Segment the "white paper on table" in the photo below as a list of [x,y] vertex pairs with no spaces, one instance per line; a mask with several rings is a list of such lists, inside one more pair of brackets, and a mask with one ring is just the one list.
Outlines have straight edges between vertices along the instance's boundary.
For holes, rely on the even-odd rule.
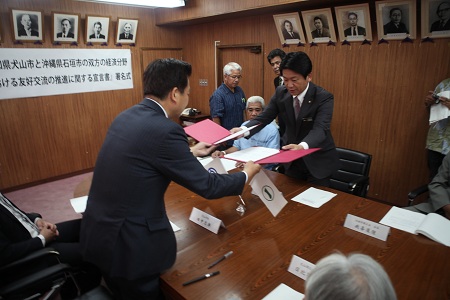
[[303,300],[305,296],[301,293],[295,290],[283,283],[279,285],[261,300],[277,300],[281,299],[286,300]]
[[174,222],[169,221],[171,225],[174,232],[180,231],[181,230],[178,226],[173,223]]
[[270,148],[266,147],[261,147],[257,146],[259,147],[250,147],[243,150],[238,151],[227,154],[223,157],[230,159],[245,162],[250,161],[250,160],[255,162],[273,155],[280,153],[279,149]]
[[427,216],[421,213],[408,210],[393,206],[385,216],[381,219],[380,223],[385,225],[414,234],[416,230],[426,217]]
[[312,207],[317,208],[318,208],[330,200],[337,195],[337,194],[322,190],[312,187],[310,187],[310,188],[291,199],[292,200]]
[[[440,103],[433,105],[430,107],[430,111],[429,124],[448,118],[450,115],[450,111],[446,106],[441,103]],[[450,91],[444,91],[436,95],[442,97],[446,97],[444,98],[450,99]]]
[[86,208],[88,197],[89,196],[81,196],[83,197],[79,197],[70,199],[70,202],[73,208],[76,213],[84,213]]

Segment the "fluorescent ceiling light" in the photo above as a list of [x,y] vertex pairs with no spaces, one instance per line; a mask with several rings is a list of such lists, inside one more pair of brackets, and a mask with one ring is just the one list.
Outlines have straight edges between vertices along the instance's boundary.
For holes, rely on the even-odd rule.
[[115,4],[124,5],[134,6],[157,7],[164,7],[169,8],[185,6],[185,0],[79,0],[77,1],[94,2],[109,4]]

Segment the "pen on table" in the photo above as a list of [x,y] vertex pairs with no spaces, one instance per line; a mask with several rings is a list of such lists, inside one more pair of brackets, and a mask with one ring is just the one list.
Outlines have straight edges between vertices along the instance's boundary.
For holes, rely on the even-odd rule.
[[240,196],[242,195],[238,195],[241,201],[244,206],[246,205],[242,197]]
[[211,264],[212,265],[208,266],[208,270],[209,269],[216,265],[220,262],[227,258],[234,253],[232,252],[234,251],[230,251],[227,253],[219,259]]
[[214,272],[205,274],[201,276],[188,281],[182,284],[184,286],[197,282],[210,277],[214,276],[221,273],[219,272],[221,271],[216,271]]

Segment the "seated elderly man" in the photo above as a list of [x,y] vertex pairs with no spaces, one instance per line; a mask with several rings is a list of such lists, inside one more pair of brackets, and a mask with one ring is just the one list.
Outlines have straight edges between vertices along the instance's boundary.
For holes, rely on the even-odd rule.
[[305,299],[310,300],[326,300],[331,299],[352,300],[356,299],[375,300],[393,300],[397,299],[396,294],[389,277],[381,265],[369,256],[362,254],[352,254],[345,256],[340,253],[334,253],[320,260],[308,276],[305,283]]
[[[223,151],[216,151],[210,156],[215,157],[223,157],[224,155],[251,147],[258,146],[270,148],[279,149],[280,145],[280,137],[278,129],[273,122],[265,127],[259,132],[248,139],[244,138],[241,138],[234,141],[233,146]],[[247,121],[242,124],[243,125],[258,116],[263,110],[265,106],[265,103],[263,98],[259,96],[253,96],[248,98],[246,105],[246,109]],[[263,167],[267,169],[272,169],[274,166],[274,164],[268,164]],[[236,167],[240,167],[244,164],[240,163],[236,163]]]

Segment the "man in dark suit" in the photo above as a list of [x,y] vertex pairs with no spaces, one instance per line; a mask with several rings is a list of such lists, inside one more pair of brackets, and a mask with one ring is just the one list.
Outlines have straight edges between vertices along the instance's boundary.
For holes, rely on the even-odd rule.
[[[63,222],[55,225],[42,219],[42,216],[36,213],[26,213],[22,211],[10,201],[7,197],[0,193],[0,266],[10,263],[47,246],[52,247],[60,253],[59,258],[61,262],[70,264],[75,269],[80,271],[76,273],[75,277],[82,291],[85,292],[99,285],[101,277],[99,270],[91,264],[84,262],[81,255],[79,241],[80,219]],[[67,289],[74,288],[65,283],[66,288],[63,293],[68,296],[69,290]]]
[[430,32],[437,31],[441,31],[450,30],[450,2],[441,2],[438,6],[436,12],[436,13],[439,18],[439,20],[434,22],[431,26],[430,31]]
[[314,25],[316,29],[315,30],[311,32],[312,38],[316,38],[327,37],[331,38],[331,35],[329,29],[323,26],[323,21],[321,17],[317,16],[313,18],[314,22]]
[[298,32],[294,31],[294,28],[292,22],[288,20],[286,20],[283,22],[282,33],[285,40],[292,39],[300,39],[300,36]]
[[[260,115],[245,125],[247,128],[257,124],[262,124],[251,130],[249,136],[256,133],[278,116],[282,117],[286,123],[286,145],[281,148],[287,150],[293,150],[315,148],[320,148],[320,150],[286,165],[286,175],[306,180],[324,186],[329,186],[330,176],[339,166],[338,155],[330,129],[334,102],[333,95],[311,82],[312,63],[305,52],[292,52],[287,54],[281,63],[280,68],[284,81],[284,85],[277,88],[268,105]],[[233,133],[241,129],[233,128]]]
[[366,34],[366,30],[364,27],[358,26],[358,17],[356,13],[354,12],[350,12],[348,15],[348,20],[350,24],[350,27],[344,30],[344,35],[347,36],[365,36]]
[[437,213],[449,219],[450,219],[450,154],[447,154],[444,158],[436,176],[432,180],[428,185],[429,194],[429,198],[427,202],[421,203],[413,206],[405,207],[403,208],[410,210],[426,214],[431,213]]
[[88,37],[91,39],[105,39],[105,35],[101,34],[102,26],[102,24],[98,21],[94,23],[94,34],[92,34]]
[[401,23],[402,16],[402,12],[400,8],[396,7],[391,9],[389,14],[391,21],[386,24],[383,26],[384,32],[385,35],[390,34],[400,33],[404,33],[408,34],[409,32],[406,26],[402,21]]
[[159,275],[174,264],[176,257],[176,239],[165,210],[164,195],[169,183],[173,181],[208,199],[240,194],[245,186],[262,167],[251,162],[245,164],[243,171],[225,175],[209,173],[194,156],[210,154],[214,147],[201,143],[190,150],[187,137],[177,120],[188,104],[190,91],[189,80],[192,70],[190,64],[174,59],[158,59],[148,65],[143,75],[144,98],[142,102],[124,111],[112,122],[96,162],[86,210],[83,217],[81,232],[81,244],[84,258],[100,267],[106,282],[117,299],[157,299],[161,297],[159,289]]
[[123,32],[119,35],[119,39],[122,40],[133,40],[133,34],[131,34],[132,24],[127,22],[127,23],[124,24],[123,28]]
[[62,31],[58,33],[57,34],[57,38],[74,38],[74,33],[70,32],[71,26],[71,21],[65,18],[61,21],[61,27]]
[[[281,61],[285,58],[286,54],[283,50],[277,48],[273,50],[268,54],[267,59],[277,77],[274,78],[274,83],[275,89],[279,86],[283,85],[283,78],[281,75],[280,71],[280,67]],[[280,146],[283,146],[283,137],[285,130],[285,123],[281,116],[278,116],[278,122],[280,137],[281,137],[280,142]]]
[[23,29],[20,29],[18,32],[18,36],[24,37],[28,36],[29,37],[38,37],[39,35],[38,31],[37,31],[32,28],[32,22],[31,18],[29,14],[23,14],[21,17],[21,23],[23,27]]

